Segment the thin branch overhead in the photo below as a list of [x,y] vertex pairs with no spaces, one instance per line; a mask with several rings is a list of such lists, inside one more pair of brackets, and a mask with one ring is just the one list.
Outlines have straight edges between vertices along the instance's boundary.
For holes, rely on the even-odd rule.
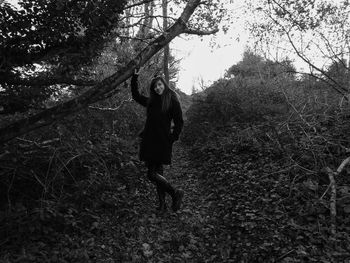
[[205,31],[192,29],[187,29],[183,32],[186,34],[188,34],[201,35],[199,36],[206,35],[211,35],[216,33],[220,30],[218,29],[214,29],[209,31]]
[[143,0],[145,1],[140,1],[140,2],[128,5],[123,8],[125,9],[129,9],[133,7],[142,5],[148,3],[152,2],[154,0]]

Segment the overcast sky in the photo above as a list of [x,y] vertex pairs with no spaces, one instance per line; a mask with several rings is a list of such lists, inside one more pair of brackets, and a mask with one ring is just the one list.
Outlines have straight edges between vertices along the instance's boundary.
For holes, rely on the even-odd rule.
[[[180,70],[178,78],[177,87],[185,93],[190,94],[193,86],[198,89],[200,89],[199,80],[201,77],[207,85],[223,76],[226,70],[231,66],[239,61],[242,57],[244,50],[248,43],[249,38],[248,33],[244,31],[245,16],[241,16],[241,19],[235,19],[234,24],[225,35],[221,30],[214,36],[205,36],[202,38],[197,36],[185,37],[178,37],[171,42],[172,53],[177,59],[181,59],[180,66]],[[245,1],[243,0],[236,0],[229,4],[224,5],[235,14],[239,13],[243,6]],[[211,43],[215,45],[212,47]]]
[[[199,79],[201,79],[208,85],[223,76],[226,70],[241,59],[245,47],[247,43],[247,38],[242,29],[240,41],[236,40],[237,35],[236,30],[231,30],[225,35],[220,32],[214,41],[210,36],[203,37],[202,41],[199,37],[193,36],[189,39],[179,38],[175,39],[171,44],[172,53],[177,59],[181,59],[180,64],[180,70],[178,78],[177,87],[185,93],[190,94],[193,86],[200,90]],[[211,48],[210,41],[218,44]]]

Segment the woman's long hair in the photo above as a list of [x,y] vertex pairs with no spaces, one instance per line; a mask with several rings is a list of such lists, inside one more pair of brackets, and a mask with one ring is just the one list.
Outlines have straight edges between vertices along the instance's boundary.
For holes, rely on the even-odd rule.
[[161,96],[162,110],[163,113],[167,112],[171,106],[172,97],[178,100],[178,99],[175,92],[171,89],[170,88],[162,77],[158,76],[154,78],[153,78],[150,85],[150,95],[149,106],[155,100],[156,96],[158,96],[160,95],[156,94],[155,89],[154,89],[157,82],[159,80],[162,82],[164,86],[164,90]]

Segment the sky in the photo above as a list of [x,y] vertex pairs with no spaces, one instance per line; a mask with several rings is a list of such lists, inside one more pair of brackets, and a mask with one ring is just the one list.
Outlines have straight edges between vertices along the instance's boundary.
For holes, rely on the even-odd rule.
[[[226,34],[219,32],[215,37],[215,42],[220,44],[220,46],[216,45],[214,47],[210,47],[211,36],[207,36],[202,39],[196,35],[189,38],[179,37],[174,40],[170,46],[174,55],[177,59],[181,59],[180,64],[180,70],[177,83],[177,88],[190,95],[193,87],[199,91],[202,78],[207,88],[213,82],[224,76],[225,72],[228,68],[241,60],[244,50],[248,47],[252,47],[252,43],[253,39],[249,37],[249,33],[244,29],[244,25],[247,19],[255,19],[244,13],[244,7],[247,0],[234,0],[225,5],[235,18],[233,25]],[[305,33],[302,38],[305,43],[309,43],[310,47],[310,51],[303,51],[313,64],[324,69],[330,62],[326,54],[324,55],[319,49],[327,50],[327,48],[320,42],[311,34]],[[273,59],[278,54],[279,58],[286,57],[292,60],[294,65],[298,71],[305,72],[310,70],[309,66],[299,57],[295,53],[289,44],[282,41],[277,46],[271,45],[273,53],[264,55],[269,55]],[[332,3],[341,3],[343,0],[333,0]],[[301,45],[298,49],[303,49]]]
[[[193,88],[201,90],[200,80],[201,78],[207,87],[213,82],[224,76],[226,70],[233,65],[242,59],[243,52],[248,44],[249,38],[248,34],[244,29],[244,19],[241,20],[236,20],[234,26],[230,27],[226,34],[220,31],[214,36],[203,36],[205,37],[193,36],[187,37],[180,36],[173,40],[170,45],[171,51],[175,58],[180,60],[180,71],[178,76],[177,87],[178,88],[187,94],[191,94]],[[234,3],[226,6],[233,11],[242,7],[244,0],[235,0]]]
[[172,54],[174,55],[176,59],[180,59],[180,69],[177,84],[177,88],[178,88],[187,94],[191,94],[193,88],[201,90],[200,80],[202,79],[206,86],[223,76],[228,68],[239,61],[242,57],[246,43],[244,39],[239,41],[234,38],[230,31],[225,35],[219,32],[215,42],[222,44],[220,46],[210,47],[211,37],[207,36],[202,39],[193,35],[190,39],[178,38],[173,41],[170,46]]

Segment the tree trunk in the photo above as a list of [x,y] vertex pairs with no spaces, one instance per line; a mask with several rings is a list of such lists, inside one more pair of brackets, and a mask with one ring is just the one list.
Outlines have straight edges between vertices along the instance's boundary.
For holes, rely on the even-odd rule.
[[[163,70],[165,78],[166,83],[169,85],[169,57],[170,53],[169,44],[167,44],[164,48],[163,66]],[[167,29],[168,25],[167,16],[168,18],[168,0],[162,0],[163,19],[163,27],[164,33]]]
[[189,0],[184,9],[181,15],[173,25],[163,34],[157,38],[147,46],[133,59],[124,67],[94,86],[84,93],[63,103],[27,118],[22,119],[0,129],[0,145],[16,137],[38,128],[52,124],[55,121],[59,120],[84,108],[91,104],[104,99],[119,91],[118,86],[129,78],[130,78],[136,68],[143,66],[150,58],[158,52],[172,40],[187,29],[186,24],[197,7],[200,3],[200,0]]

